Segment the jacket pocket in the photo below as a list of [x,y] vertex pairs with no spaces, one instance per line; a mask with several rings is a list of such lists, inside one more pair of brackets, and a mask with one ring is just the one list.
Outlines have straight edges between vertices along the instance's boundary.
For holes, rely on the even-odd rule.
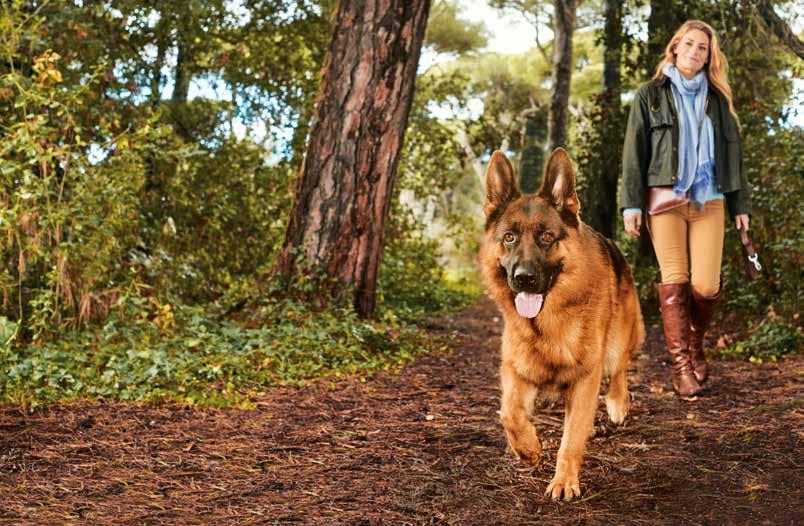
[[672,160],[669,158],[672,151],[672,129],[674,124],[671,117],[663,114],[659,111],[651,111],[649,124],[650,128],[651,152],[650,162],[648,170],[648,177],[660,175],[665,166],[672,167]]

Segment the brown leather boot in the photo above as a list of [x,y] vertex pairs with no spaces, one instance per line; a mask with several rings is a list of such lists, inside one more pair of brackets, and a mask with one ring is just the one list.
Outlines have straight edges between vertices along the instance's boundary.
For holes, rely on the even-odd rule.
[[705,381],[708,377],[708,366],[703,348],[703,344],[706,331],[713,316],[716,304],[722,295],[722,286],[716,295],[710,297],[706,297],[699,294],[693,289],[692,290],[690,305],[690,357],[695,377],[701,383]]
[[689,353],[690,320],[689,307],[689,283],[658,284],[658,290],[665,338],[667,347],[673,362],[673,385],[676,392],[682,397],[690,397],[699,393],[702,389],[694,375]]

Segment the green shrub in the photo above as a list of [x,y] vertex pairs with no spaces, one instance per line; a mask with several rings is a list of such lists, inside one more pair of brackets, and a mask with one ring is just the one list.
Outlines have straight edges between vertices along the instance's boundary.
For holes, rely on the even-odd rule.
[[[327,377],[364,374],[399,366],[418,354],[442,347],[446,341],[435,341],[414,326],[388,322],[359,320],[350,308],[332,308],[316,312],[307,305],[290,300],[264,299],[257,309],[263,325],[251,328],[211,316],[203,308],[164,304],[133,294],[114,309],[103,324],[91,330],[71,331],[58,340],[4,348],[0,358],[0,400],[31,408],[54,401],[81,398],[112,400],[176,401],[204,405],[248,405],[251,398],[273,385],[301,384]],[[14,329],[2,325],[4,335]]]
[[204,303],[220,297],[239,279],[256,274],[259,269],[270,264],[282,242],[286,227],[285,221],[291,202],[290,185],[292,168],[285,162],[269,166],[265,164],[265,150],[251,140],[225,139],[213,149],[200,147],[190,155],[172,160],[164,159],[158,185],[149,191],[144,211],[148,219],[144,234],[148,255],[143,258],[149,281],[161,294],[173,296],[186,303]]
[[[441,251],[443,241],[426,237],[423,225],[419,223],[412,212],[397,202],[387,225],[377,289],[377,316],[384,319],[398,319],[414,323],[423,317],[463,308],[478,298],[482,289],[479,276],[473,271],[447,273]],[[459,237],[463,227],[459,225],[447,230],[448,234]]]
[[[136,128],[124,128],[110,115],[78,115],[98,102],[93,88],[100,80],[100,69],[74,89],[62,89],[58,54],[50,50],[32,56],[13,46],[7,50],[9,63],[0,69],[0,127],[5,131],[0,146],[0,287],[3,299],[1,315],[20,322],[22,337],[46,337],[66,328],[104,317],[110,305],[136,272],[128,257],[140,241],[140,193],[145,183],[143,151],[146,145],[167,131],[145,117]],[[19,28],[3,25],[4,42],[13,41]],[[14,62],[22,62],[23,70],[15,69]]]
[[761,363],[769,361],[776,361],[800,352],[802,335],[801,327],[789,323],[776,317],[766,317],[758,324],[754,326],[749,325],[747,338],[737,342],[721,351],[721,357],[728,359],[747,359],[754,363]]

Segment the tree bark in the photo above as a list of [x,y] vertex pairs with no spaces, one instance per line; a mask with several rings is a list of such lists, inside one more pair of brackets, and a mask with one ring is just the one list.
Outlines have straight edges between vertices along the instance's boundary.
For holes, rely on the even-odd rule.
[[554,0],[554,30],[553,53],[552,81],[553,93],[551,99],[548,121],[548,153],[558,146],[566,147],[568,140],[567,130],[568,114],[568,105],[573,64],[572,55],[572,44],[576,18],[577,0]]
[[430,5],[429,0],[355,0],[339,4],[334,35],[330,44],[321,84],[316,119],[311,130],[308,152],[302,166],[287,232],[275,269],[285,275],[317,270],[329,279],[321,296],[337,297],[350,290],[355,310],[364,318],[374,311],[376,282],[381,253],[383,226],[389,209],[399,156],[413,96],[415,79]]

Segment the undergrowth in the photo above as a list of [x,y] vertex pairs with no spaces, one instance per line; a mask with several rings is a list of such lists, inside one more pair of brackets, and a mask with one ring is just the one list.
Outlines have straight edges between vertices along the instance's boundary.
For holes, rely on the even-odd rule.
[[774,362],[796,354],[801,350],[802,331],[801,327],[783,320],[776,316],[763,318],[759,323],[748,322],[747,336],[719,351],[719,356],[724,359],[730,359],[747,360],[753,363]]
[[207,307],[165,304],[137,296],[126,298],[102,324],[80,331],[68,331],[58,338],[19,345],[14,340],[14,325],[3,318],[0,324],[0,372],[0,400],[31,409],[57,401],[86,398],[98,400],[169,401],[201,405],[249,407],[264,390],[277,385],[303,385],[326,377],[359,376],[398,367],[418,355],[447,347],[447,337],[435,340],[417,325],[415,316],[431,315],[461,308],[477,297],[464,283],[442,282],[438,288],[429,290],[432,301],[422,308],[395,308],[392,303],[384,303],[378,319],[360,320],[349,306],[332,306],[321,311],[293,298],[261,298],[246,321],[234,321]]

